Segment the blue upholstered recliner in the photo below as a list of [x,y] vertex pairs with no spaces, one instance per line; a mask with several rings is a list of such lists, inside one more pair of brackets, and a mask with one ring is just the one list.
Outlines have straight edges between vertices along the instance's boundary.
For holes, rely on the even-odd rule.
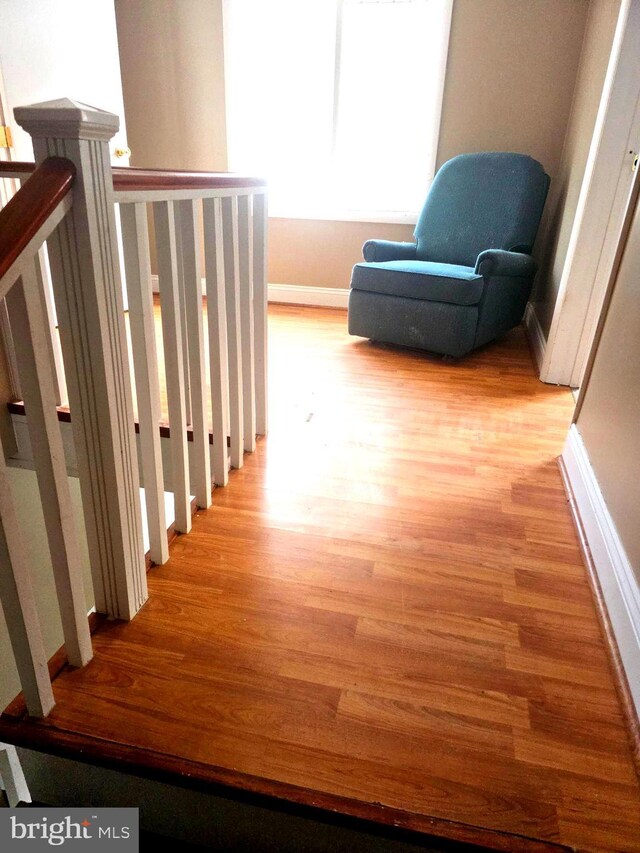
[[353,268],[349,301],[349,333],[370,339],[460,357],[512,328],[522,320],[537,267],[531,255],[550,181],[540,163],[530,157],[513,153],[462,154],[446,162],[437,173],[414,231],[416,243],[400,243],[370,239],[363,247],[364,261]]

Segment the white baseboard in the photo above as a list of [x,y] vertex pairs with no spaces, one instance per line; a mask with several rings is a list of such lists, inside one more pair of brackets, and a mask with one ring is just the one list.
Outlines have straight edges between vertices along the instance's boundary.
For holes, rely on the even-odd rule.
[[[316,287],[286,284],[268,284],[268,302],[324,307],[347,308],[349,290],[341,288]],[[158,275],[151,275],[152,292],[159,293]],[[202,282],[203,295],[206,294],[204,278]]]
[[586,450],[575,423],[571,428],[562,454],[567,476],[595,570],[598,577],[609,618],[637,714],[640,719],[640,587],[599,487]]
[[302,305],[341,308],[347,308],[349,289],[283,284],[270,284],[268,286],[268,298],[269,302]]
[[537,314],[533,304],[529,302],[526,307],[524,317],[524,323],[526,332],[532,348],[538,371],[542,368],[546,346],[546,339],[541,326],[539,322]]

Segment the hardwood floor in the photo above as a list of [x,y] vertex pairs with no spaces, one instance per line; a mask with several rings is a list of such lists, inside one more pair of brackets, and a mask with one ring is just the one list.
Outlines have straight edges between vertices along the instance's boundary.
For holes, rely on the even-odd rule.
[[605,648],[557,465],[574,404],[569,390],[544,385],[537,380],[521,329],[457,364],[348,337],[344,311],[277,306],[271,310],[270,365],[271,431],[223,490],[216,490],[212,509],[196,516],[192,533],[174,540],[169,563],[149,572],[150,600],[132,624],[104,623],[94,637],[95,658],[84,670],[62,672],[53,684],[57,705],[44,725],[4,720],[0,732],[63,751],[82,745],[87,756],[175,772],[509,851],[557,849],[640,851],[640,789]]

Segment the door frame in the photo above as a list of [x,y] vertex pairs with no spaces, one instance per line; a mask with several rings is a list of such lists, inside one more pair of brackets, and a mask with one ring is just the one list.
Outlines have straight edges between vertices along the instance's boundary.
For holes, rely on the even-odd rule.
[[636,49],[640,39],[640,0],[622,0],[608,66],[561,280],[539,377],[543,382],[579,387],[582,381],[601,313],[627,207],[633,179],[632,165],[640,144],[640,52]]
[[586,362],[582,384],[578,400],[572,418],[572,425],[577,423],[585,398],[585,393],[589,383],[595,362],[599,345],[617,282],[618,275],[633,223],[637,213],[640,202],[640,169],[636,169],[634,175],[628,203],[618,242],[616,246],[614,259],[611,270],[606,283],[602,309],[598,318],[592,343]]

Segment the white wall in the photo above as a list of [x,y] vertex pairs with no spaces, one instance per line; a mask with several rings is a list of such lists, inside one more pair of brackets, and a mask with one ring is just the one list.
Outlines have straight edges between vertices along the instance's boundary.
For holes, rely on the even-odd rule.
[[[64,97],[68,97],[118,114],[122,128],[111,143],[111,150],[126,146],[124,111],[113,0],[0,0],[0,66],[4,79],[8,113],[12,116],[13,107]],[[14,159],[33,159],[30,137],[12,122],[14,137]]]

